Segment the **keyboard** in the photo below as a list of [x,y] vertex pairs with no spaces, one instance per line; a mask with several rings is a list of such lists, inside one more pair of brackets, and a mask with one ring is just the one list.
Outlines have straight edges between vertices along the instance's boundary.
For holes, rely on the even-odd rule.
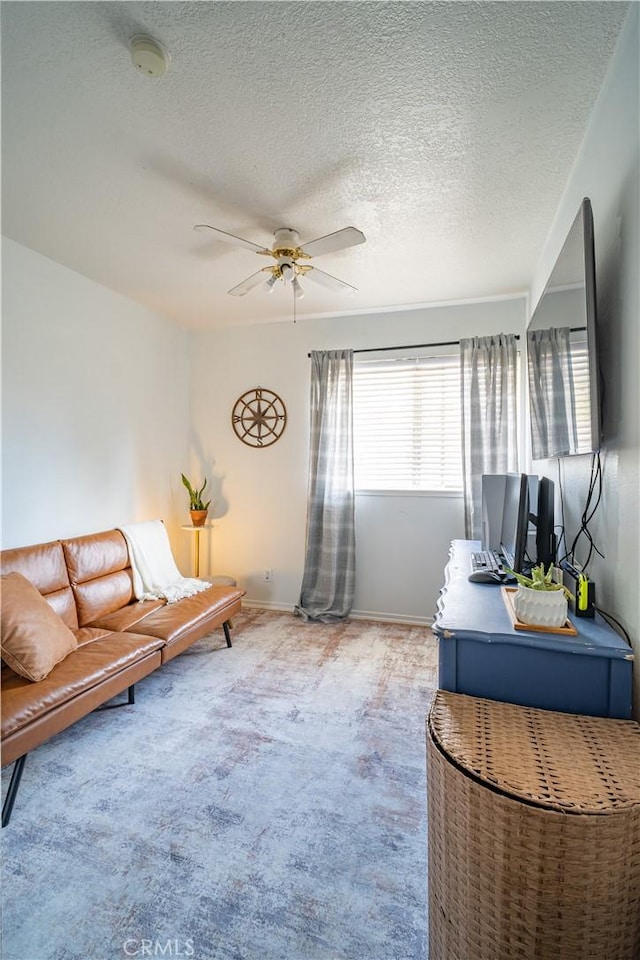
[[476,572],[481,571],[503,573],[502,559],[499,554],[491,550],[486,550],[471,553],[471,566],[472,572]]

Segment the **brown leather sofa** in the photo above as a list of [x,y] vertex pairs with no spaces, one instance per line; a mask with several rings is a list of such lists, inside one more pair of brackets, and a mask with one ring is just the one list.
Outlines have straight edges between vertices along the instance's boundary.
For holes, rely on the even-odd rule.
[[232,645],[229,630],[231,618],[240,611],[243,590],[230,586],[213,586],[195,595],[167,605],[164,600],[138,601],[134,598],[129,555],[125,539],[118,529],[92,535],[7,550],[0,552],[0,574],[19,573],[33,584],[78,640],[77,645],[44,679],[34,682],[15,672],[3,660],[1,679],[1,719],[2,765],[15,763],[2,814],[2,826],[9,822],[26,757],[29,751],[127,689],[129,704],[134,702],[134,684],[217,627],[223,626],[228,648]]

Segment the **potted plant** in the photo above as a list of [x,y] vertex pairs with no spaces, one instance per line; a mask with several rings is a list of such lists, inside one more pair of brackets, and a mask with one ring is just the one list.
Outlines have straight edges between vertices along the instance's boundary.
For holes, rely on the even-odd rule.
[[211,500],[209,500],[205,503],[201,497],[207,484],[206,477],[200,489],[194,488],[185,475],[181,474],[182,483],[188,491],[190,502],[190,512],[193,526],[200,527],[204,525],[206,521],[208,510]]
[[518,587],[513,599],[514,611],[519,620],[525,624],[555,628],[563,626],[567,620],[568,606],[568,598],[573,599],[573,594],[561,583],[556,582],[553,578],[554,569],[551,563],[547,572],[545,572],[544,565],[540,564],[532,568],[530,576],[509,571],[516,579]]

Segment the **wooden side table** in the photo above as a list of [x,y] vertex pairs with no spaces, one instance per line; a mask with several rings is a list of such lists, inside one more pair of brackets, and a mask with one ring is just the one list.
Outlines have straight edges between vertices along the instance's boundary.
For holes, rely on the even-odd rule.
[[198,527],[191,524],[185,524],[181,525],[181,529],[194,534],[194,574],[195,578],[199,578],[200,566],[200,535],[203,531],[210,530],[213,526],[213,521],[208,521],[202,526]]
[[[202,526],[198,527],[191,524],[185,524],[181,525],[181,529],[194,534],[194,577],[198,578],[200,574],[200,536],[201,532],[210,530],[214,525],[213,521],[208,521]],[[224,575],[220,575],[206,578],[213,585],[221,585],[236,586],[237,582],[235,578]]]

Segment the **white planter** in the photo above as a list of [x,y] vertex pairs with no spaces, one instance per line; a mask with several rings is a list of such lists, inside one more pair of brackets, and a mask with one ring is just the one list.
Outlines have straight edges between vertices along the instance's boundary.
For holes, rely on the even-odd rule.
[[556,628],[564,625],[567,619],[568,607],[566,595],[563,590],[551,591],[534,590],[520,585],[513,599],[514,612],[521,622],[526,624]]

